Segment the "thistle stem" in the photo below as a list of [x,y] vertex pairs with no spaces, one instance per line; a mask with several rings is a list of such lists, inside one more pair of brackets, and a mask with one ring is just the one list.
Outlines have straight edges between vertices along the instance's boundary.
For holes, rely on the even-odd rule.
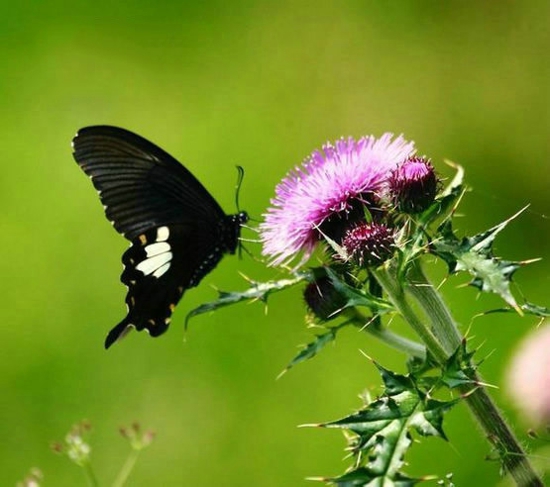
[[375,277],[387,294],[390,300],[403,317],[411,326],[423,341],[430,352],[439,363],[444,363],[450,355],[445,350],[434,333],[417,315],[406,298],[404,290],[396,276],[389,270],[381,268],[372,272]]
[[[397,309],[423,340],[428,350],[440,364],[444,364],[460,344],[463,339],[451,314],[441,297],[422,271],[420,264],[416,262],[411,267],[405,289],[401,285],[397,276],[391,269],[382,268],[373,273]],[[504,467],[519,487],[543,487],[543,483],[532,467],[518,441],[485,389],[481,385],[472,392],[468,385],[458,387],[472,413],[477,420],[488,439],[498,450]],[[412,295],[424,312],[429,325],[418,316],[407,301],[407,294]],[[482,384],[482,377],[476,373],[472,380]]]
[[417,260],[411,266],[408,276],[407,290],[415,299],[423,309],[430,320],[432,325],[432,330],[444,347],[449,356],[461,345],[463,338],[449,310],[443,301],[441,296],[427,278]]
[[420,343],[402,336],[374,323],[369,323],[369,318],[361,313],[355,308],[350,308],[350,319],[354,326],[370,334],[388,346],[394,349],[410,356],[422,359],[426,358],[426,347]]
[[[465,395],[465,399],[471,411],[489,440],[495,447],[500,454],[504,466],[520,487],[543,486],[541,481],[530,464],[523,450],[511,429],[504,419],[498,408],[484,387],[479,387],[472,394],[467,384],[458,388]],[[419,262],[415,262],[411,267],[409,276],[410,284],[407,288],[425,312],[431,321],[433,331],[440,339],[448,353],[452,354],[461,343],[463,339],[453,318],[441,296],[427,278],[422,269]],[[483,383],[483,378],[476,372],[472,379],[478,383]]]

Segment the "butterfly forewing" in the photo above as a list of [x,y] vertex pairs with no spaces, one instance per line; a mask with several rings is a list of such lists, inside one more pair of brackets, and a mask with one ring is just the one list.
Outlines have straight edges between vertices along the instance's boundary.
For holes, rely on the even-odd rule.
[[81,129],[73,140],[74,157],[79,165],[90,178],[98,191],[108,219],[113,222],[115,229],[131,240],[151,227],[160,226],[184,220],[194,221],[201,220],[206,224],[217,222],[226,215],[216,201],[194,176],[169,154],[145,139],[127,130],[108,126],[95,126]]
[[106,126],[95,126],[80,130],[73,141],[74,156],[78,164],[91,179],[99,193],[107,217],[118,231],[131,241],[131,247],[123,254],[124,269],[120,279],[128,288],[126,299],[128,314],[108,335],[105,344],[107,348],[132,327],[138,330],[146,329],[153,337],[166,331],[174,308],[186,290],[197,285],[204,276],[215,267],[226,252],[235,253],[241,224],[247,220],[247,214],[227,216],[215,200],[195,177],[171,156],[155,145],[127,130]]

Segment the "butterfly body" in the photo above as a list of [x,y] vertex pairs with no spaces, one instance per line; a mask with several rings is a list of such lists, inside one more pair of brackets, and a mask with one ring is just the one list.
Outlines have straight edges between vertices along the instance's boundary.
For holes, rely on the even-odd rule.
[[226,253],[234,254],[238,246],[241,225],[249,219],[245,212],[227,216],[216,201],[195,177],[177,161],[157,146],[133,133],[119,128],[107,126],[94,126],[81,129],[73,140],[74,157],[84,172],[90,176],[104,206],[106,215],[117,230],[132,242],[122,258],[124,269],[120,279],[128,288],[126,299],[129,314],[108,334],[105,344],[107,348],[131,329],[147,330],[151,336],[160,336],[168,327],[173,310],[187,289],[197,286],[204,276],[212,270]]

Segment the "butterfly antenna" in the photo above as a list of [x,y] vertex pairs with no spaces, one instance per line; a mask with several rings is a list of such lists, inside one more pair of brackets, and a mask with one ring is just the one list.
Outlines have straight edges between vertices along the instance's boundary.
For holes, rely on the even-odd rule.
[[244,172],[245,174],[243,167],[239,165],[236,165],[236,166],[238,172],[238,176],[236,185],[236,189],[235,200],[237,210],[240,214],[239,196],[240,190],[244,177]]

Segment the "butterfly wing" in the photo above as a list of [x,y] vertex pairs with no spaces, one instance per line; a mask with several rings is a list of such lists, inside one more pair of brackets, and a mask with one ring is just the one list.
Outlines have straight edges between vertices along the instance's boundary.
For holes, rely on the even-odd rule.
[[130,240],[151,228],[187,220],[192,221],[202,221],[206,224],[217,222],[226,215],[216,201],[198,180],[179,162],[159,147],[136,134],[120,128],[108,126],[93,126],[81,129],[73,140],[73,148],[74,158],[82,169],[91,179],[105,208],[106,217],[113,223],[116,230]]
[[240,223],[226,215],[216,201],[193,175],[166,152],[138,135],[120,128],[105,126],[95,126],[81,129],[73,140],[74,157],[84,172],[90,176],[104,206],[106,215],[116,229],[133,243],[123,256],[124,270],[120,279],[128,288],[126,299],[129,314],[108,334],[105,344],[107,348],[130,329],[147,330],[153,337],[162,334],[168,327],[172,312],[186,289],[195,286],[219,261],[225,252],[233,252]]
[[187,289],[196,286],[205,275],[215,267],[227,250],[214,243],[219,241],[219,237],[214,228],[184,224],[180,224],[151,229],[136,238],[129,249],[124,254],[122,260],[125,267],[120,279],[128,288],[126,299],[128,310],[127,316],[108,334],[105,344],[107,348],[130,329],[147,330],[151,336],[159,336],[167,330],[173,310]]

